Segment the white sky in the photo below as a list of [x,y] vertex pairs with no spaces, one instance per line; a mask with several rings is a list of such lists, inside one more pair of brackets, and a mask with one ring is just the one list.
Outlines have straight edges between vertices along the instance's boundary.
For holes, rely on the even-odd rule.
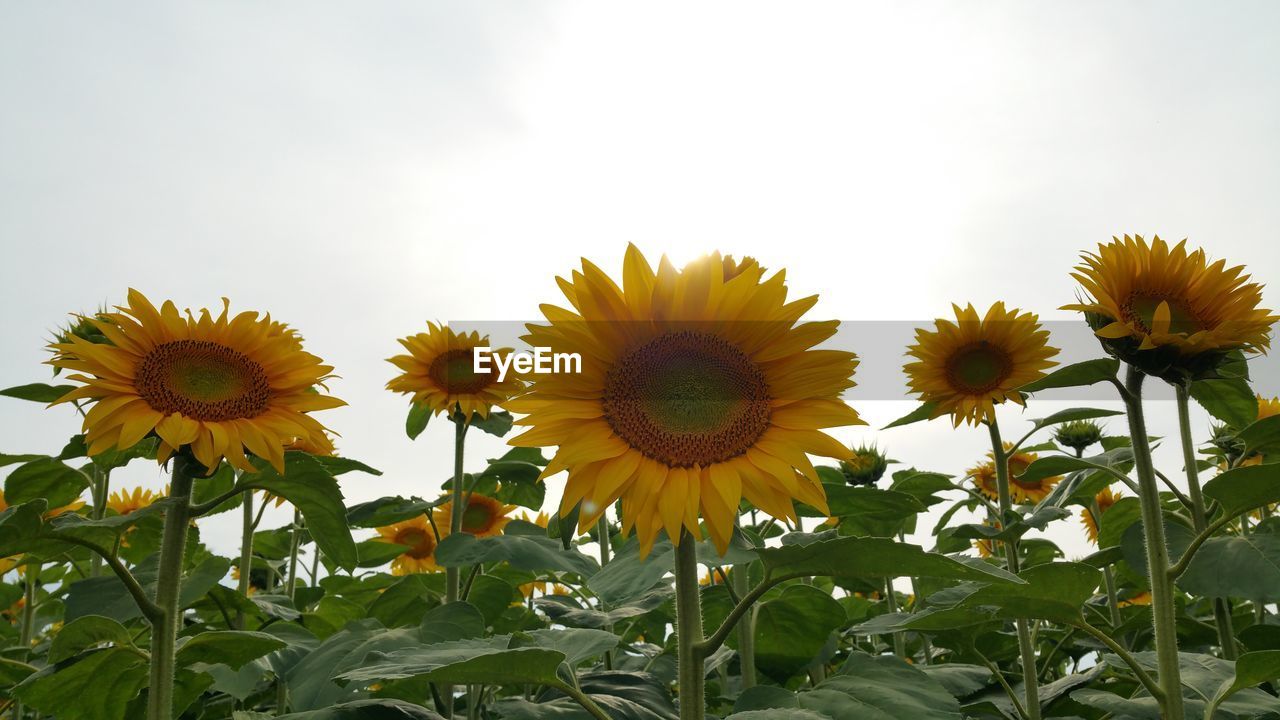
[[[786,268],[793,292],[822,294],[815,316],[860,320],[927,321],[957,299],[984,305],[999,298],[1059,320],[1075,289],[1067,274],[1078,252],[1123,231],[1186,237],[1267,280],[1280,274],[1280,95],[1277,3],[1026,2],[767,3],[255,2],[101,4],[52,1],[3,5],[0,23],[0,386],[47,380],[43,342],[68,313],[122,300],[127,286],[191,307],[214,306],[226,294],[236,307],[266,310],[297,327],[342,376],[332,387],[351,407],[324,414],[345,453],[387,471],[381,479],[348,476],[343,487],[351,502],[389,494],[431,494],[450,469],[450,434],[441,424],[412,444],[402,434],[405,400],[383,390],[396,337],[417,332],[426,320],[530,320],[541,302],[561,301],[552,277],[571,271],[583,254],[616,274],[627,241],[682,262],[712,249],[757,256],[769,268]],[[843,433],[841,437],[877,439],[898,459],[932,469],[960,472],[984,451],[985,433],[938,424],[894,431]],[[0,452],[56,452],[78,426],[72,412],[4,399],[0,404]],[[223,554],[235,551],[235,513],[205,522],[206,539]],[[876,427],[904,413],[908,403],[867,402],[857,407]],[[163,487],[160,470],[137,463],[120,481]],[[504,450],[489,439],[473,446],[469,468]],[[1172,405],[1157,405],[1155,432],[1169,436]],[[1042,402],[1033,417],[1062,407]]]

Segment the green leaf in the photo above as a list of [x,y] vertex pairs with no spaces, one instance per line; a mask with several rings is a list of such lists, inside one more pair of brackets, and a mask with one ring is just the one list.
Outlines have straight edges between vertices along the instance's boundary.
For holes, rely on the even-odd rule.
[[48,662],[58,663],[73,657],[83,651],[102,643],[111,643],[117,646],[129,647],[133,645],[130,633],[124,626],[112,619],[95,615],[81,617],[66,624],[54,637],[48,655]]
[[795,708],[754,710],[732,713],[725,720],[832,720],[831,716],[814,711]]
[[809,690],[794,695],[774,689],[755,688],[743,694],[734,708],[743,710],[728,717],[736,719],[787,720],[794,718],[830,718],[834,720],[891,720],[897,718],[916,720],[964,720],[958,702],[944,687],[922,671],[893,656],[873,656],[854,651],[839,671]]
[[1212,416],[1234,428],[1243,428],[1256,421],[1258,413],[1257,397],[1245,378],[1230,378],[1228,379],[1211,379],[1195,381],[1190,384],[1190,395]]
[[1044,619],[1071,625],[1079,623],[1081,610],[1085,602],[1092,597],[1103,576],[1098,569],[1080,563],[1062,562],[1035,566],[1022,571],[1019,575],[1025,584],[993,584],[978,589],[964,599],[958,606],[963,608],[996,607],[1002,616],[1013,618]]
[[0,453],[0,467],[4,467],[8,465],[19,463],[23,463],[47,457],[47,456],[36,454],[17,454],[15,455]]
[[133,651],[120,648],[110,648],[91,652],[49,666],[26,679],[13,690],[14,696],[44,714],[80,720],[126,720],[130,701],[134,699],[146,682],[148,672],[145,658]]
[[1211,538],[1202,545],[1176,584],[1189,593],[1211,597],[1245,598],[1259,602],[1273,602],[1280,599],[1280,535],[1255,533],[1245,536]]
[[76,500],[89,485],[89,478],[83,473],[66,465],[55,458],[42,458],[27,463],[13,470],[5,480],[4,497],[9,504],[19,504],[38,499],[45,499],[50,508],[62,507]]
[[1280,678],[1280,650],[1245,653],[1236,659],[1235,666],[1235,674],[1232,679],[1223,683],[1213,697],[1205,714],[1206,717],[1212,717],[1213,711],[1229,697],[1242,690],[1256,686],[1268,681]]
[[1256,508],[1280,501],[1280,464],[1264,464],[1230,469],[1214,478],[1204,485],[1203,491],[1204,495],[1220,504],[1225,515],[1235,516]]
[[429,599],[439,595],[441,589],[437,584],[430,581],[431,575],[415,573],[399,578],[375,599],[368,609],[368,616],[376,619],[388,628],[403,627],[420,623],[429,606]]
[[[273,717],[277,720],[443,720],[442,716],[423,707],[400,700],[387,698],[376,698],[359,700],[317,710],[275,716],[261,715],[262,720],[268,720]],[[258,720],[258,717],[249,716],[244,720]],[[240,720],[233,715],[232,720]]]
[[880,523],[899,523],[924,511],[925,507],[918,499],[904,492],[868,487],[829,486],[826,491],[831,516]]
[[530,631],[528,635],[531,639],[534,646],[561,652],[566,656],[566,661],[572,668],[586,660],[597,657],[618,646],[620,639],[615,633],[594,629],[568,628],[566,629],[543,629]]
[[260,632],[238,631],[207,631],[194,636],[177,649],[176,660],[178,667],[188,666],[195,663],[224,664],[238,671],[246,663],[286,646],[284,642],[270,635]]
[[838,577],[856,577],[877,579],[906,576],[990,582],[1019,582],[1015,576],[988,564],[969,565],[947,556],[926,552],[918,546],[882,538],[866,538],[848,537],[829,539],[827,534],[809,535],[793,533],[787,536],[794,544],[756,550],[765,568],[778,574],[797,575],[826,575]]
[[422,643],[431,644],[458,640],[479,638],[484,634],[485,626],[483,615],[475,606],[467,602],[455,602],[433,608],[423,618],[420,624],[418,633]]
[[782,682],[810,664],[822,650],[832,632],[845,623],[846,614],[842,606],[825,591],[815,587],[801,584],[787,587],[778,597],[761,603],[757,608],[755,641],[757,665],[761,671]]
[[1031,482],[1082,470],[1106,470],[1108,466],[1097,462],[1092,458],[1086,459],[1063,455],[1050,455],[1036,459],[1017,477],[1024,482]]
[[341,567],[349,571],[355,568],[360,560],[346,520],[347,513],[337,481],[315,458],[305,453],[290,451],[285,454],[285,474],[280,476],[266,461],[254,461],[259,470],[256,474],[242,476],[242,484],[285,498],[297,508],[305,518],[308,530],[325,556]]
[[1262,453],[1273,453],[1280,449],[1280,415],[1257,420],[1247,425],[1237,433],[1236,438],[1243,443],[1245,454]]
[[518,602],[522,599],[514,586],[495,575],[487,574],[482,574],[477,576],[472,580],[470,589],[466,596],[466,600],[480,610],[487,626],[494,625],[503,614],[513,603]]
[[350,458],[335,456],[313,456],[332,476],[337,476],[351,472],[361,472],[376,476],[381,476],[382,472],[364,463]]
[[432,501],[428,501],[415,497],[410,498],[385,496],[375,500],[357,504],[350,507],[347,512],[347,521],[352,527],[367,528],[381,527],[421,516],[429,512],[434,508],[448,501],[447,497]]
[[405,428],[407,436],[411,440],[415,440],[424,431],[433,415],[431,407],[426,404],[417,404],[411,403],[409,411],[406,420]]
[[42,499],[18,505],[13,505],[0,512],[0,557],[7,557],[20,554],[31,548],[36,543],[43,529],[43,514],[48,506]]
[[436,562],[445,567],[463,567],[482,563],[505,562],[515,569],[535,572],[554,571],[570,572],[586,578],[596,574],[600,569],[596,561],[576,550],[563,550],[560,543],[550,538],[526,535],[504,535],[482,538],[463,533],[447,536],[441,541],[436,550]]
[[936,416],[937,409],[935,403],[924,403],[913,411],[883,427],[882,430],[909,425],[917,422],[929,420]]
[[482,418],[475,414],[471,417],[469,425],[486,433],[498,437],[502,437],[508,434],[513,426],[513,417],[509,412],[497,410],[491,410],[486,417]]
[[1129,527],[1140,521],[1142,514],[1141,503],[1137,497],[1123,497],[1102,514],[1099,532],[1098,544],[1099,548],[1108,548],[1120,546]]
[[529,684],[560,685],[556,670],[567,656],[562,652],[536,647],[510,648],[511,636],[497,636],[493,638],[461,640],[403,648],[386,653],[375,652],[368,655],[360,666],[339,674],[337,678],[365,685],[374,682],[419,677],[435,682],[458,684]]
[[1069,422],[1102,418],[1123,415],[1124,411],[1109,410],[1094,408],[1071,408],[1054,413],[1044,418],[1034,420],[1034,429],[1038,430],[1050,426]]
[[72,385],[50,385],[42,383],[34,383],[0,389],[0,396],[8,397],[42,403],[52,403],[76,388]]
[[1019,388],[1023,393],[1033,393],[1049,389],[1089,386],[1116,378],[1119,368],[1119,361],[1112,358],[1102,358],[1064,366],[1040,379]]

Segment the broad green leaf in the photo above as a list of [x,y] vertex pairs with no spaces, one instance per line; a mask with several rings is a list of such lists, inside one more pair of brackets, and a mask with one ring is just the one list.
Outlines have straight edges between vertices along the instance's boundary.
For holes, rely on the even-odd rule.
[[47,667],[26,679],[13,690],[13,694],[24,703],[48,715],[83,720],[126,720],[130,701],[137,696],[147,680],[148,671],[145,659],[135,651],[119,648],[110,648],[89,652]]
[[1245,454],[1259,453],[1273,453],[1280,448],[1280,415],[1257,420],[1246,426],[1237,433],[1236,438],[1243,443]]
[[957,699],[965,698],[989,686],[994,682],[990,670],[982,666],[953,662],[918,667],[929,677],[940,684]]
[[101,643],[111,643],[117,646],[128,647],[133,646],[131,634],[123,625],[109,618],[90,614],[67,623],[52,640],[48,655],[48,662],[58,663],[73,657],[83,651]]
[[334,477],[351,472],[361,472],[376,476],[381,476],[382,472],[364,463],[350,458],[335,456],[312,456]]
[[90,484],[90,480],[84,473],[72,468],[53,458],[41,458],[22,465],[12,471],[6,479],[4,485],[4,495],[6,502],[12,505],[43,499],[48,503],[50,508],[57,508],[67,505],[77,499]]
[[1098,546],[1102,548],[1120,547],[1127,529],[1141,520],[1142,513],[1140,500],[1135,497],[1123,497],[1102,514],[1099,531]]
[[831,716],[814,711],[795,708],[780,709],[753,710],[734,713],[728,716],[725,720],[833,720]]
[[1258,409],[1257,397],[1245,378],[1230,378],[1228,379],[1211,379],[1195,381],[1190,384],[1190,395],[1212,416],[1234,428],[1243,428],[1251,424],[1257,419]]
[[[821,682],[815,688],[792,695],[780,693],[775,689],[760,691],[753,688],[735,708],[750,703],[756,706],[728,717],[767,720],[830,718],[834,720],[895,720],[903,718],[914,720],[964,720],[958,702],[944,687],[922,671],[893,656],[872,656],[855,651],[839,671]],[[762,712],[775,714],[751,715]]]
[[1280,677],[1280,649],[1257,652],[1250,652],[1238,657],[1235,663],[1235,674],[1232,679],[1223,683],[1213,697],[1205,714],[1206,717],[1212,717],[1213,710],[1237,692]]
[[285,474],[280,476],[267,462],[257,461],[258,473],[244,475],[241,482],[247,486],[268,491],[274,495],[285,498],[297,508],[305,518],[308,530],[325,556],[342,568],[349,570],[355,568],[359,560],[357,549],[346,520],[346,510],[337,481],[315,458],[305,453],[291,451],[286,453]]
[[4,467],[8,465],[19,463],[24,463],[47,457],[47,456],[36,454],[8,454],[0,453],[0,467]]
[[756,551],[766,569],[781,575],[826,575],[838,577],[856,577],[877,579],[906,576],[991,582],[1019,582],[1016,577],[991,565],[972,566],[947,556],[926,552],[918,546],[882,538],[867,538],[847,537],[832,539],[827,534],[809,535],[794,533],[787,536],[797,543],[774,548],[763,548]]
[[1102,418],[1123,415],[1123,411],[1083,407],[1085,408],[1071,408],[1054,413],[1044,418],[1033,420],[1035,430],[1050,426],[1069,422]]
[[1217,502],[1226,515],[1234,516],[1259,507],[1280,501],[1280,464],[1265,464],[1239,467],[1226,471],[1204,484],[1203,492],[1206,497]]
[[13,505],[0,512],[0,557],[6,557],[20,554],[28,550],[36,543],[44,527],[42,518],[47,506],[43,499],[18,505]]
[[[317,710],[274,716],[263,715],[259,717],[265,720],[273,717],[277,720],[443,720],[442,716],[431,710],[401,700],[384,698],[358,700]],[[250,716],[244,720],[258,720],[258,718]]]
[[510,648],[511,636],[497,636],[489,638],[461,640],[403,648],[386,653],[371,653],[361,665],[340,674],[338,678],[360,684],[422,676],[434,682],[462,684],[474,683],[497,684],[559,684],[555,671],[566,656],[562,652],[534,647]]
[[1116,378],[1119,368],[1119,361],[1112,358],[1100,358],[1062,367],[1040,379],[1021,387],[1020,390],[1025,393],[1033,393],[1049,389],[1088,386]]
[[24,385],[0,389],[0,396],[8,397],[42,403],[52,403],[74,390],[76,386],[70,385],[52,385],[41,383],[33,383]]
[[867,487],[828,486],[827,497],[831,517],[854,518],[886,523],[898,523],[919,513],[923,512],[926,508],[918,499],[904,492]]
[[574,573],[582,577],[590,577],[600,570],[596,561],[576,550],[564,551],[559,542],[549,538],[524,535],[504,535],[482,538],[463,533],[448,536],[441,541],[436,551],[436,561],[444,567],[463,567],[481,563],[506,562],[516,569],[530,571],[558,571]]
[[311,651],[297,658],[292,664],[284,663],[277,671],[284,671],[289,692],[290,709],[301,711],[327,708],[348,700],[355,699],[358,688],[339,685],[332,680],[338,667],[351,652],[373,637],[387,632],[374,620],[367,619],[351,623],[327,638]]
[[1189,593],[1210,597],[1245,598],[1259,602],[1274,602],[1280,599],[1280,535],[1254,533],[1246,536],[1220,537],[1211,538],[1201,546],[1178,581],[1178,586]]
[[593,629],[569,628],[567,629],[543,629],[530,631],[528,635],[532,640],[533,646],[559,651],[566,656],[566,662],[572,667],[586,660],[597,657],[619,645],[620,638],[612,632]]
[[420,624],[430,604],[430,599],[439,596],[442,587],[431,581],[438,578],[438,574],[421,574],[415,573],[399,578],[375,599],[368,609],[368,616],[376,619],[388,628],[401,627]]
[[487,626],[494,625],[503,614],[513,603],[523,599],[514,586],[495,575],[489,574],[481,574],[473,578],[469,590],[466,594],[466,601],[475,606],[481,613]]
[[433,415],[432,408],[426,404],[421,404],[411,403],[406,419],[405,428],[407,436],[411,440],[415,440],[424,431]]
[[471,418],[469,425],[486,433],[498,437],[502,437],[509,433],[513,426],[513,416],[507,412],[494,409],[490,411],[486,417],[482,418],[474,413]]
[[285,642],[265,633],[245,631],[205,631],[189,639],[178,648],[176,658],[177,665],[181,667],[196,663],[223,664],[237,670],[245,664],[276,650],[285,647]]
[[845,623],[846,615],[842,606],[825,591],[809,585],[788,586],[778,597],[762,602],[756,610],[756,661],[760,670],[781,682],[810,664],[826,644],[831,633]]
[[603,629],[611,627],[622,621],[643,615],[661,606],[672,598],[674,594],[672,588],[659,588],[645,594],[629,603],[603,611],[593,608],[582,608],[572,596],[548,595],[535,599],[534,604],[556,623],[572,627]]
[[932,403],[924,403],[913,411],[883,427],[882,430],[909,425],[917,422],[929,420],[936,416],[936,405]]
[[428,501],[415,497],[408,498],[387,496],[375,500],[353,505],[347,511],[347,521],[352,527],[373,528],[385,526],[424,515],[436,507],[448,501],[448,498],[442,498],[432,501]]
[[[65,600],[65,619],[69,622],[74,619],[90,615],[100,615],[123,622],[141,617],[141,612],[121,581],[113,573],[76,581],[70,584]],[[230,568],[230,563],[227,559],[216,556],[207,556],[185,573],[180,593],[180,603],[183,608],[190,607],[202,598],[225,577]],[[157,572],[158,555],[153,555],[133,570],[133,574],[149,596],[154,598]]]
[[430,644],[458,640],[478,638],[484,634],[485,624],[483,616],[475,606],[466,602],[455,602],[433,608],[425,615],[420,623],[418,635],[423,643]]
[[978,589],[963,600],[959,607],[972,608],[988,606],[997,608],[1004,617],[1053,620],[1064,624],[1077,624],[1080,619],[1081,608],[1097,589],[1102,578],[1101,572],[1095,568],[1079,563],[1064,562],[1035,566],[1022,571],[1019,575],[1025,584],[993,584]]

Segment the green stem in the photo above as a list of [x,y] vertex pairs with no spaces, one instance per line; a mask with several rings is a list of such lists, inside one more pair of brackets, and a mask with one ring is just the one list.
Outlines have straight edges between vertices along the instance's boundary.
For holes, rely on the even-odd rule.
[[1163,691],[1162,718],[1184,718],[1177,640],[1173,587],[1169,574],[1169,558],[1159,494],[1142,404],[1143,373],[1133,366],[1128,367],[1123,397],[1126,406],[1138,484],[1152,598],[1152,623],[1157,655],[1158,678]]
[[[1189,398],[1188,387],[1184,384],[1175,385],[1181,444],[1193,525],[1197,533],[1205,531],[1207,524],[1207,514],[1198,474],[1198,469],[1190,421]],[[1232,620],[1224,598],[1212,598],[1214,618],[1223,658],[1234,661],[1236,657]]]
[[1150,694],[1163,704],[1165,694],[1164,690],[1129,652],[1109,635],[1082,619],[1076,626],[1102,643],[1110,649],[1128,665],[1139,681]]
[[[92,469],[93,491],[93,506],[91,517],[95,520],[100,520],[105,516],[106,504],[109,498],[109,471],[103,471],[94,463]],[[101,573],[103,559],[95,554],[91,556],[90,577],[98,577]]]
[[170,503],[166,510],[158,570],[155,601],[160,610],[160,618],[152,625],[150,678],[147,720],[173,720],[173,703],[175,672],[175,645],[180,623],[180,591],[186,540],[190,516],[190,499],[194,477],[204,468],[190,455],[190,450],[185,449],[174,455],[170,492]]
[[[597,523],[597,529],[600,565],[603,569],[611,560],[611,539],[609,523],[606,514],[602,513]],[[602,655],[606,671],[613,671],[614,654],[612,650],[608,650]],[[612,623],[603,628],[610,633],[614,630]]]
[[[738,652],[740,668],[741,684],[743,690],[753,687],[757,684],[757,678],[754,648],[755,616],[754,608],[750,608],[745,618],[737,627],[738,637]],[[749,593],[748,565],[740,565],[730,573],[730,581],[740,599]]]
[[[884,583],[886,604],[889,613],[897,613],[899,609],[897,603],[896,592],[894,588],[892,578],[885,578]],[[906,654],[905,647],[905,637],[901,631],[892,633],[891,637],[895,655],[900,658],[905,658]]]
[[588,696],[578,688],[569,683],[565,683],[558,688],[577,702],[596,720],[611,720],[609,716]]
[[[1104,575],[1104,584],[1107,597],[1110,620],[1113,628],[1118,628],[1122,622],[1118,602],[1118,596],[1115,578],[1111,565],[1107,564],[1103,569]],[[1094,527],[1100,530],[1102,513],[1096,499],[1091,500],[1087,510],[1094,520]]]
[[[30,653],[34,630],[35,600],[35,589],[40,573],[40,564],[34,564],[23,567],[21,574],[25,580],[24,587],[24,605],[21,619],[20,642],[23,653]],[[25,707],[21,702],[17,702],[14,707],[14,718],[20,719],[24,717]]]
[[[243,494],[242,533],[242,544],[239,565],[239,574],[238,589],[241,595],[248,596],[251,588],[251,578],[253,545],[254,519],[253,492],[246,490]],[[236,624],[239,629],[244,629],[245,617],[243,611],[237,611]]]
[[[460,416],[454,418],[455,433],[454,475],[452,489],[450,534],[460,534],[465,508],[465,501],[463,485],[464,475],[463,468],[464,444],[467,427],[465,419]],[[459,600],[460,584],[460,567],[447,567],[446,572],[446,602],[453,602]]]
[[[1029,720],[1040,720],[1041,715],[1035,654],[1027,619],[1019,618],[1014,621],[1018,638],[1026,700],[1025,707]],[[1013,512],[1012,507],[1008,461],[996,420],[994,416],[988,423],[996,472],[1000,511],[1001,513],[1000,528],[1007,527]],[[1016,574],[1020,572],[1020,562],[1016,539],[1005,540],[1006,557],[1009,572]]]
[[982,663],[1002,687],[1014,706],[1016,713],[1021,720],[1027,720],[1028,716],[1025,707],[1015,691],[1004,676],[1000,668],[984,655],[975,649],[975,653]]
[[703,655],[700,651],[703,636],[695,540],[687,530],[682,530],[682,538],[675,552],[675,575],[677,623],[679,692],[680,720],[704,720],[705,714]]

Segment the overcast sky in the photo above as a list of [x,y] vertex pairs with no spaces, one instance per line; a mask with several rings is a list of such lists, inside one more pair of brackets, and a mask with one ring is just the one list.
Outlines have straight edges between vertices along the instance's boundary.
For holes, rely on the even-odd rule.
[[[331,388],[351,406],[323,414],[344,453],[387,471],[380,479],[346,475],[342,488],[352,502],[389,494],[431,494],[450,469],[450,433],[442,423],[411,444],[402,432],[406,401],[384,390],[397,337],[420,331],[426,321],[536,320],[538,303],[562,300],[553,280],[587,256],[616,275],[627,241],[680,262],[716,248],[786,269],[793,292],[821,294],[814,317],[925,322],[958,301],[1006,301],[1058,320],[1076,290],[1067,273],[1081,251],[1124,231],[1185,238],[1267,280],[1280,276],[1280,42],[1280,4],[1272,2],[914,2],[838,3],[370,2],[74,3],[5,3],[0,22],[0,387],[48,379],[43,342],[67,314],[121,301],[128,286],[184,307],[215,306],[225,294],[237,309],[261,309],[301,329],[311,349],[343,375]],[[984,452],[985,433],[939,423],[885,432],[843,432],[842,438],[876,439],[904,462],[959,473]],[[73,412],[0,398],[0,452],[56,452],[79,425]],[[235,552],[237,513],[206,521],[206,537],[220,553]],[[857,408],[877,427],[909,410],[909,403],[866,399]],[[164,486],[161,470],[138,462],[117,482]],[[475,442],[469,467],[504,451],[499,441]],[[865,355],[898,356],[900,348],[870,348],[846,334],[841,339]],[[1157,433],[1170,434],[1171,403],[1155,411]],[[1084,553],[1073,526],[1059,535],[1075,553]],[[1028,416],[1041,416],[1062,406],[1043,402]]]

